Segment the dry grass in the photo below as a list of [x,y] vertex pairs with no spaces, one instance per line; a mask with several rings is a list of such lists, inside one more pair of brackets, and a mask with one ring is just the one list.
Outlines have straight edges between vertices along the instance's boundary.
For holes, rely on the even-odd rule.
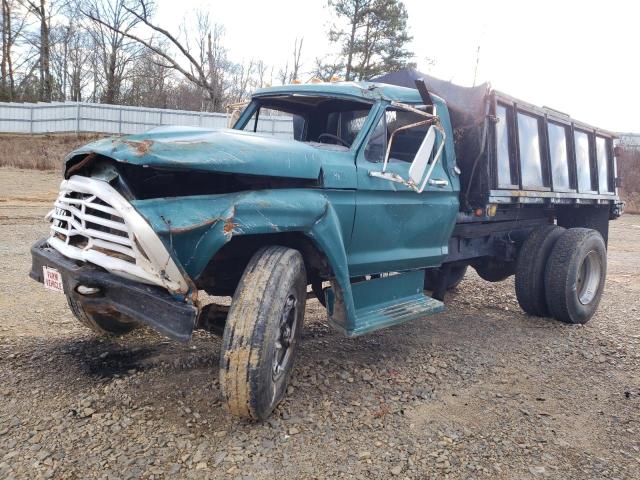
[[60,170],[65,156],[71,151],[91,141],[104,137],[104,135],[94,134],[53,134],[31,135],[20,135],[0,134],[0,166],[8,166],[25,169],[50,170]]

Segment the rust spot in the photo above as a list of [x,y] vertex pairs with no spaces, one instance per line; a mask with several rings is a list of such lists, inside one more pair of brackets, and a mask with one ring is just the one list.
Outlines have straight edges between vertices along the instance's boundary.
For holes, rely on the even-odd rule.
[[65,176],[66,179],[70,178],[72,174],[80,170],[86,165],[95,159],[97,155],[94,151],[85,156],[82,160],[74,165],[66,171]]
[[202,222],[197,224],[193,224],[182,227],[177,227],[171,228],[170,226],[169,232],[172,234],[180,234],[186,232],[203,227],[215,224],[222,219],[219,217],[215,217]]
[[232,234],[234,230],[238,225],[239,224],[234,223],[233,218],[234,217],[230,217],[226,219],[223,227],[223,231],[225,235],[232,235]]
[[153,141],[148,139],[141,141],[134,141],[128,140],[123,142],[135,150],[137,155],[142,156],[146,154],[150,151]]

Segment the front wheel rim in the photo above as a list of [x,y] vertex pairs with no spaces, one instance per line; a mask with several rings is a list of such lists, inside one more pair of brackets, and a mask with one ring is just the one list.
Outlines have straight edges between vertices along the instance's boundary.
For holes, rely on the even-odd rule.
[[592,302],[596,295],[600,285],[602,266],[598,253],[592,250],[583,259],[578,270],[578,274],[576,287],[578,298],[581,304],[586,305]]
[[280,317],[278,334],[275,343],[275,352],[273,360],[272,369],[273,383],[278,383],[289,368],[294,353],[297,324],[297,301],[294,295],[289,295],[286,300],[282,313]]

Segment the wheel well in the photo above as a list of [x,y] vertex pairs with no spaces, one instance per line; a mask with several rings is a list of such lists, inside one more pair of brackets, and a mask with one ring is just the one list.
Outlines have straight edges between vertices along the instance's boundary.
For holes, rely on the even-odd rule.
[[235,236],[216,253],[196,280],[196,284],[199,289],[204,289],[208,294],[225,296],[233,294],[240,279],[249,261],[256,251],[265,246],[272,245],[280,245],[292,248],[300,251],[303,257],[307,274],[307,285],[333,276],[332,270],[326,256],[308,236],[301,232],[287,232],[283,233]]

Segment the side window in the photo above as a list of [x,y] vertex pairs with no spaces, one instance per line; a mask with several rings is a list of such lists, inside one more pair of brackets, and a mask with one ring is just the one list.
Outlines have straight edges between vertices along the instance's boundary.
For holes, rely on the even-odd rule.
[[370,110],[347,110],[349,111],[333,112],[329,113],[327,117],[327,125],[325,129],[325,132],[334,134],[342,139],[349,145],[351,145],[362,128]]
[[590,154],[590,142],[588,133],[578,130],[574,131],[577,176],[578,192],[587,192],[592,191],[591,169]]
[[383,163],[386,150],[386,134],[385,115],[383,115],[378,122],[368,141],[364,151],[365,159],[370,162],[377,163]]
[[498,120],[495,127],[496,131],[497,160],[497,178],[499,187],[510,187],[514,184],[512,177],[509,132],[509,125],[510,115],[507,107],[502,105],[497,105],[496,110],[496,115]]
[[386,112],[387,117],[386,120],[387,126],[388,140],[395,131],[398,130],[394,137],[390,153],[389,162],[397,161],[408,162],[412,162],[427,132],[428,126],[424,125],[417,127],[399,130],[401,128],[424,120],[424,117],[411,112],[400,110],[390,110]]
[[533,116],[518,112],[517,117],[521,175],[523,187],[544,187],[545,185],[543,176],[541,150],[540,146],[539,119]]
[[245,125],[242,130],[245,131],[255,132],[256,123],[256,119],[258,115],[259,109],[257,109],[253,114],[249,120]]
[[[300,115],[294,114],[282,111],[264,108],[259,108],[251,117],[243,129],[245,131],[249,131],[282,138],[293,139],[301,141],[304,135],[305,119]],[[258,119],[256,126],[256,115]]]
[[427,132],[428,125],[422,125],[417,127],[400,129],[425,119],[418,114],[402,110],[387,109],[374,130],[365,149],[365,158],[372,162],[383,162],[387,147],[393,134],[393,138],[389,158],[390,163],[404,162],[408,163],[412,162]]
[[596,136],[596,147],[598,170],[599,189],[600,193],[606,193],[610,192],[609,179],[609,158],[607,145],[607,141],[605,138]]
[[554,190],[569,190],[571,187],[569,173],[569,166],[567,144],[567,128],[559,124],[548,122],[548,133],[550,152],[551,170]]

